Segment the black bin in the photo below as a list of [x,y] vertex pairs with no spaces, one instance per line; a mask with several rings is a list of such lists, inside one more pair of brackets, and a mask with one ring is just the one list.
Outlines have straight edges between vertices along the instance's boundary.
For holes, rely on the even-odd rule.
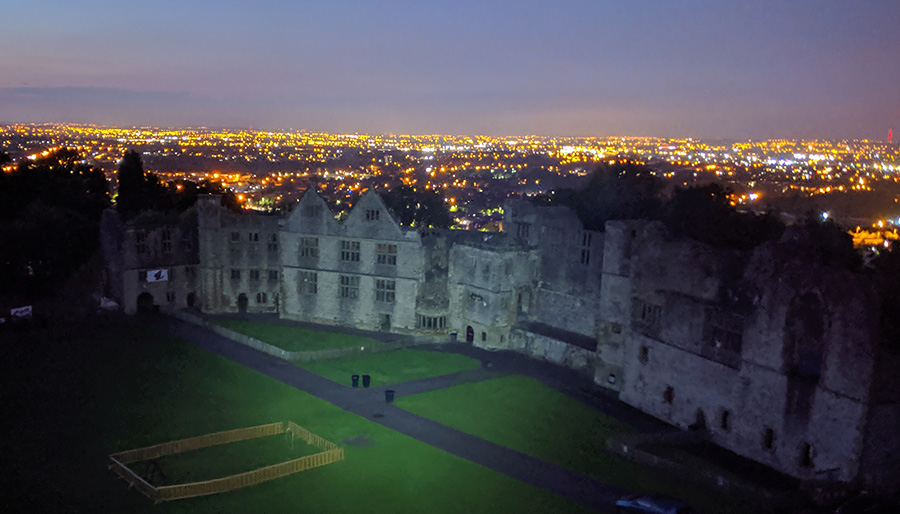
[[388,403],[392,403],[394,399],[395,392],[396,391],[388,389],[390,390],[385,390],[385,402]]
[[359,381],[360,377],[358,374],[354,374],[351,378],[352,382],[352,387],[355,388],[359,387]]
[[370,375],[365,374],[367,375],[362,375],[362,383],[364,388],[369,388],[371,379]]

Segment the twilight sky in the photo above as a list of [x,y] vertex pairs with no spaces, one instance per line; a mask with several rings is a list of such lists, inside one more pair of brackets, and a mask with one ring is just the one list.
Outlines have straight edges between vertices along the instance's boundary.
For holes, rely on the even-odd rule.
[[116,125],[214,126],[342,132],[664,136],[715,138],[886,138],[889,127],[900,133],[900,1],[896,0],[380,0],[251,0],[129,2],[118,0],[30,0],[4,4],[0,46],[0,123],[39,121],[80,122]]

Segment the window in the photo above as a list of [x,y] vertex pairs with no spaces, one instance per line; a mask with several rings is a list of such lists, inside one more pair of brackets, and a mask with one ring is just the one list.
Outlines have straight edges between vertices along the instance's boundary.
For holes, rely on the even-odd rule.
[[248,240],[251,242],[258,242],[259,240],[259,233],[257,232],[252,232],[248,234]]
[[277,239],[277,234],[271,234],[268,241],[268,250],[271,252],[277,252],[278,248]]
[[268,270],[268,280],[271,281],[277,281],[279,278],[279,270]]
[[378,244],[376,250],[378,264],[396,265],[397,245],[385,244]]
[[359,276],[340,275],[340,285],[339,294],[341,298],[349,298],[354,299],[359,297]]
[[313,295],[317,294],[317,273],[312,271],[300,271],[298,275],[299,281],[299,290],[300,294],[308,294]]
[[300,238],[299,251],[300,257],[304,257],[317,258],[319,255],[319,250],[318,245],[319,241],[318,238],[313,238],[306,237]]
[[250,280],[259,280],[260,278],[260,270],[256,269],[251,269],[249,273],[249,276]]
[[185,272],[186,276],[189,280],[194,280],[196,277],[196,268],[192,266],[190,266],[185,268]]
[[610,384],[615,384],[616,382],[616,375],[611,373],[612,374],[609,374],[607,378],[607,382]]
[[145,270],[143,271],[139,271],[138,278],[139,278],[139,282],[147,282],[147,271]]
[[171,232],[168,228],[161,231],[161,238],[162,252],[169,253],[172,249],[172,245]]
[[258,292],[256,296],[256,302],[259,304],[266,304],[267,302],[267,293],[265,292]]
[[580,263],[587,266],[590,262],[590,252],[592,236],[591,232],[587,231],[582,231],[580,235]]
[[136,252],[139,254],[143,254],[147,253],[146,235],[146,231],[137,231],[135,234],[135,238]]
[[673,403],[674,397],[674,388],[671,386],[667,386],[664,391],[663,394],[663,400],[664,402],[669,404]]
[[764,449],[770,450],[774,448],[774,440],[775,436],[772,428],[766,427],[764,431],[762,441],[762,445]]
[[417,328],[432,330],[442,329],[446,328],[446,316],[436,317],[417,315]]
[[517,223],[517,237],[522,240],[528,240],[530,233],[530,223]]
[[192,234],[186,233],[182,233],[182,245],[185,251],[191,251],[193,248],[193,241]]
[[632,302],[632,325],[635,330],[644,335],[655,338],[659,330],[661,315],[661,306],[648,303],[635,297]]
[[487,332],[481,332],[481,341],[484,342],[486,341],[487,334],[485,333]]
[[322,206],[320,205],[309,205],[304,207],[303,212],[304,217],[316,217],[321,214]]
[[241,278],[241,271],[238,269],[231,269],[231,279],[236,279],[236,280]]
[[376,282],[376,301],[390,303],[394,303],[395,299],[395,280],[390,280],[378,279]]
[[704,345],[701,350],[701,355],[707,358],[736,369],[740,366],[741,358],[744,317],[717,309],[710,308],[706,310],[703,331],[703,339]]
[[366,212],[366,220],[369,221],[374,221],[379,220],[380,216],[380,210],[374,209],[368,209],[364,212]]
[[720,417],[720,425],[721,429],[726,431],[730,430],[730,411],[726,410],[722,410]]
[[169,303],[174,303],[176,300],[176,293],[173,291],[168,291],[166,294],[166,298]]
[[360,243],[357,241],[342,240],[341,243],[341,251],[340,260],[346,262],[359,262],[360,258]]
[[644,346],[643,345],[640,349],[638,358],[639,360],[642,364],[646,364],[648,362],[649,358],[649,351],[648,347]]
[[236,232],[231,232],[231,239],[230,239],[232,243],[236,243],[240,242],[240,233],[235,231]]
[[809,442],[804,442],[801,446],[800,451],[799,462],[800,466],[805,467],[812,467],[812,461],[813,451],[811,446]]

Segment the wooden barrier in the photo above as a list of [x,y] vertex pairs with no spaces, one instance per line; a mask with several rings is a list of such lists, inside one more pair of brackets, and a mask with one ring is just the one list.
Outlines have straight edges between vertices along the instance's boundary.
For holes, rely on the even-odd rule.
[[[255,485],[309,469],[329,464],[344,459],[344,449],[292,422],[288,421],[214,433],[121,452],[109,455],[109,468],[147,497],[156,501],[166,501],[221,493]],[[135,473],[127,464],[198,449],[256,438],[283,434],[288,433],[293,440],[299,439],[323,451],[288,461],[225,477],[199,482],[156,487]]]

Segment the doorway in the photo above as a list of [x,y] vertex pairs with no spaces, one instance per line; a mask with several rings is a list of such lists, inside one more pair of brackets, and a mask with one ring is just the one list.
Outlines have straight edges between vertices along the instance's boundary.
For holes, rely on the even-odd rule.
[[468,343],[472,343],[474,342],[475,332],[472,326],[467,326],[466,331],[466,342]]

